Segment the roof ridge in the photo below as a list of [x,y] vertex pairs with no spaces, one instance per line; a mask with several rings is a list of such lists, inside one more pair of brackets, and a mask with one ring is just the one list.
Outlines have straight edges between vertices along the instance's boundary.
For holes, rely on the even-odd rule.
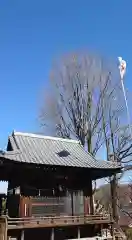
[[47,140],[45,139],[50,140],[52,140],[65,142],[76,143],[80,143],[80,141],[71,139],[60,138],[58,137],[47,136],[39,134],[28,133],[24,132],[17,132],[13,131],[13,135],[16,136],[22,136],[34,138],[39,138]]

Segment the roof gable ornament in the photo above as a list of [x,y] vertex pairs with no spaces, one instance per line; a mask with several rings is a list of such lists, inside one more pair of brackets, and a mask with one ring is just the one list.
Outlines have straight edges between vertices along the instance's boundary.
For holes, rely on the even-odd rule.
[[63,150],[57,153],[59,156],[60,157],[67,157],[71,154],[66,150]]

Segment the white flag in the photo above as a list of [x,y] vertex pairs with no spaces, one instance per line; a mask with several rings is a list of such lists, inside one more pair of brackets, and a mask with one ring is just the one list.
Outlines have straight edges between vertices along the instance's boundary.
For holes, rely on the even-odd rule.
[[126,72],[126,61],[121,58],[123,57],[118,57],[119,63],[119,67],[121,79],[123,79]]

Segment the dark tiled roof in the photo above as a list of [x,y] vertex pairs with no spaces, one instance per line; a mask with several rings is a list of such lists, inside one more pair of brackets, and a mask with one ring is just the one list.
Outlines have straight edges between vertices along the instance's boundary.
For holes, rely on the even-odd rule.
[[76,167],[102,169],[114,169],[121,168],[113,163],[112,163],[105,161],[98,161],[93,158],[90,154],[85,151],[84,150],[82,146],[78,141],[66,139],[50,137],[47,137],[42,135],[30,134],[26,133],[14,132],[9,138],[9,142],[13,150],[13,151],[6,152],[4,155],[5,158],[19,162],[30,163],[49,165],[64,166]]

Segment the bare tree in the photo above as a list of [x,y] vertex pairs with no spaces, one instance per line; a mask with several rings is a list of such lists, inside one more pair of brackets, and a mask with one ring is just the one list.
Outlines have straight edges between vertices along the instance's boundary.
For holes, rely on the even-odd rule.
[[118,161],[123,160],[132,154],[132,143],[128,131],[128,126],[124,127],[125,119],[125,104],[119,79],[117,68],[114,64],[110,64],[102,59],[89,54],[73,54],[65,57],[55,65],[51,73],[51,85],[50,92],[48,92],[48,99],[45,99],[45,103],[41,115],[41,122],[44,127],[48,121],[49,128],[53,130],[54,134],[58,136],[70,138],[77,138],[86,149],[94,156],[97,154],[101,147],[106,147],[107,156],[111,152],[116,154]]

